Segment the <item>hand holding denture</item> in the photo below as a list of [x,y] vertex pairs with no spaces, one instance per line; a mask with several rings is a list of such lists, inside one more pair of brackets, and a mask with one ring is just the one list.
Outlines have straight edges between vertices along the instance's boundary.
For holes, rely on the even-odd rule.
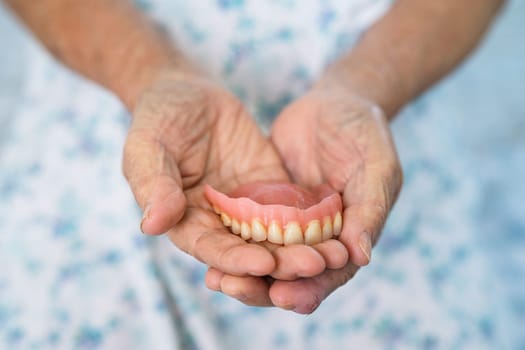
[[339,239],[347,248],[351,262],[359,266],[366,265],[370,259],[372,243],[376,241],[401,187],[402,177],[401,169],[387,120],[379,107],[372,102],[347,92],[334,89],[329,91],[321,88],[316,88],[292,104],[283,111],[275,123],[272,132],[272,139],[282,158],[294,182],[309,187],[321,183],[327,183],[342,195],[344,209],[342,230]]
[[[342,194],[343,204],[341,233],[337,236],[339,244],[343,244],[348,253],[350,262],[343,268],[325,270],[320,275],[290,281],[275,280],[268,289],[261,283],[258,290],[244,278],[225,275],[211,268],[207,277],[208,285],[221,278],[223,287],[232,290],[243,297],[243,302],[258,305],[274,305],[301,313],[310,313],[333,291],[348,281],[362,265],[366,265],[370,260],[372,244],[377,240],[389,212],[401,187],[402,173],[386,119],[378,107],[358,96],[315,89],[286,108],[275,122],[272,132],[272,139],[282,158],[294,182],[308,188],[325,182]],[[328,256],[337,250],[327,249],[323,255]],[[267,294],[271,297],[269,302],[260,296]]]
[[[178,247],[208,265],[233,276],[260,276],[271,275],[276,278],[293,279],[318,275],[327,268],[338,268],[346,263],[347,255],[343,246],[333,239],[317,244],[312,247],[304,245],[277,246],[269,243],[249,244],[239,236],[229,233],[204,196],[204,185],[209,184],[221,192],[228,193],[243,184],[263,181],[280,182],[289,182],[289,178],[273,145],[262,133],[237,99],[216,85],[202,78],[164,78],[153,84],[143,95],[136,107],[126,143],[123,166],[125,174],[139,204],[145,210],[141,227],[144,233],[158,234],[168,231],[168,236]],[[334,241],[339,247],[333,249]],[[222,289],[220,284],[213,289]],[[254,280],[257,286],[261,280]]]
[[276,281],[269,290],[272,300],[283,305],[293,305],[294,310],[301,313],[310,313],[332,292],[352,278],[359,266],[365,265],[370,261],[371,247],[378,239],[389,212],[394,204],[402,185],[402,172],[386,118],[379,107],[373,103],[343,89],[320,87],[314,89],[283,111],[274,125],[272,135],[272,139],[283,159],[294,181],[305,186],[326,182],[343,195],[343,227],[338,239],[348,250],[349,262],[344,268],[337,270],[327,270],[318,276],[294,281]]

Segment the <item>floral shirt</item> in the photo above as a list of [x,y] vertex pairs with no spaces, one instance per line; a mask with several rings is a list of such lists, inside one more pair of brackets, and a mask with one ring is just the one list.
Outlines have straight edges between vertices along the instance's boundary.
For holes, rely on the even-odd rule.
[[[139,232],[140,212],[120,172],[121,151],[130,116],[112,95],[54,62],[0,4],[0,35],[3,48],[0,58],[0,282],[0,349],[481,349],[525,348],[525,296],[523,258],[525,220],[523,214],[524,188],[501,166],[515,174],[524,174],[524,155],[516,150],[525,138],[506,138],[511,129],[523,135],[525,127],[512,118],[505,127],[494,123],[486,97],[490,92],[485,81],[503,81],[490,67],[496,50],[488,48],[452,78],[408,107],[392,125],[405,172],[405,187],[367,267],[325,301],[313,315],[303,316],[276,309],[249,307],[204,287],[205,266],[176,249],[165,237],[147,238]],[[280,109],[307,89],[326,64],[353,45],[365,29],[388,10],[390,1],[208,0],[194,1],[142,0],[136,4],[165,26],[185,51],[243,100],[265,131]],[[525,110],[518,94],[508,93],[497,106],[511,115]],[[525,63],[517,64],[525,77]],[[474,113],[476,126],[467,123]]]

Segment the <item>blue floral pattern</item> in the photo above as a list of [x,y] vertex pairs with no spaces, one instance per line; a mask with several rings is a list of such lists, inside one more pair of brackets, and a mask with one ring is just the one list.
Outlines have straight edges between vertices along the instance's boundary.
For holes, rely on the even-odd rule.
[[[314,314],[306,317],[275,309],[248,307],[203,287],[204,266],[180,252],[165,238],[148,238],[138,232],[139,211],[120,172],[120,158],[129,116],[113,96],[58,65],[17,25],[7,11],[0,7],[0,35],[4,51],[0,57],[0,317],[0,349],[503,349],[525,349],[525,223],[524,212],[525,144],[524,61],[520,59],[518,41],[525,33],[518,14],[525,10],[523,3],[513,3],[480,53],[445,82],[409,106],[392,125],[405,172],[405,187],[374,254],[373,263],[327,299]],[[281,108],[306,90],[325,65],[353,45],[363,31],[388,9],[389,1],[355,0],[351,1],[239,0],[165,1],[136,0],[137,5],[167,27],[183,48],[244,101],[265,130]]]

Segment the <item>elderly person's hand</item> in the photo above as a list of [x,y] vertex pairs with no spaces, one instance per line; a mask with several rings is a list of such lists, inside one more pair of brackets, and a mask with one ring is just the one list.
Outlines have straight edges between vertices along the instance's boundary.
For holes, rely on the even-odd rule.
[[[147,234],[158,234],[168,232],[169,237],[178,247],[206,264],[223,272],[238,276],[260,276],[267,275],[288,280],[318,275],[327,268],[340,268],[347,263],[347,252],[338,241],[324,242],[312,247],[304,245],[296,246],[278,246],[267,243],[251,244],[228,232],[203,195],[203,185],[208,184],[227,193],[241,184],[259,181],[288,181],[288,175],[277,152],[269,140],[263,136],[259,129],[238,100],[233,96],[207,79],[191,75],[171,76],[167,74],[159,79],[138,98],[125,148],[123,168],[137,201],[144,211],[141,229]],[[249,290],[239,294],[237,289],[231,289],[227,284],[213,288],[242,299],[252,294]],[[264,280],[248,277],[248,289],[268,288]],[[267,293],[257,301],[268,303]]]
[[[340,89],[326,89],[320,87],[313,90],[286,108],[277,119],[272,130],[272,139],[294,181],[304,186],[311,186],[327,182],[342,194],[344,203],[343,228],[338,240],[347,249],[350,261],[344,268],[326,270],[318,276],[290,281],[276,280],[270,285],[269,294],[272,304],[301,313],[310,313],[335,289],[348,281],[361,265],[365,265],[370,261],[372,244],[377,240],[389,212],[393,205],[401,186],[402,174],[387,121],[380,108],[371,102]],[[241,279],[228,276],[229,283],[241,286],[246,283]],[[208,279],[226,278],[217,271],[211,270]]]
[[372,245],[377,241],[389,212],[393,205],[401,188],[402,172],[391,136],[387,120],[380,108],[372,102],[343,90],[318,88],[313,90],[284,110],[277,120],[273,128],[272,139],[280,153],[294,181],[309,186],[326,181],[342,194],[344,207],[343,228],[338,240],[348,249],[350,263],[341,270],[328,270],[316,277],[292,282],[276,281],[271,288],[270,295],[275,304],[294,305],[298,312],[312,312],[326,296],[351,278],[359,266],[365,265],[370,261]]
[[141,94],[137,101],[125,146],[123,165],[124,172],[137,201],[144,211],[141,228],[145,234],[159,234],[168,232],[171,239],[177,246],[208,265],[236,275],[264,275],[272,273],[275,267],[274,257],[268,250],[258,245],[245,243],[240,237],[229,234],[204,197],[203,184],[209,184],[226,192],[242,183],[260,180],[285,181],[288,177],[273,147],[262,134],[236,98],[205,78],[195,76],[171,77],[167,75],[160,78]]
[[372,243],[376,240],[393,205],[401,186],[402,173],[387,121],[381,109],[370,101],[343,90],[316,88],[286,108],[277,119],[272,129],[272,139],[294,181],[304,186],[313,186],[320,183],[328,183],[342,194],[344,207],[342,234],[338,237],[349,252],[350,261],[359,266],[366,265],[370,260]]
[[[175,244],[210,266],[206,279],[208,286],[252,305],[274,305],[304,313],[311,312],[332,291],[351,277],[358,267],[370,261],[371,248],[398,193],[401,183],[401,173],[386,121],[380,107],[390,118],[405,104],[447,73],[474,47],[503,1],[485,0],[475,7],[468,1],[451,0],[435,2],[397,0],[390,11],[363,36],[357,46],[335,64],[327,84],[321,84],[284,111],[275,124],[272,137],[275,146],[265,139],[236,99],[205,79],[191,75],[169,74],[154,80],[154,74],[169,67],[179,72],[184,71],[184,57],[172,42],[128,0],[115,1],[95,0],[90,1],[44,0],[36,2],[8,0],[9,5],[53,54],[65,64],[112,91],[135,113],[125,148],[124,170],[137,200],[145,212],[141,227],[145,233],[157,234],[167,230]],[[345,207],[343,230],[338,240],[329,240],[313,247],[299,245],[287,247],[250,244],[227,232],[204,198],[202,189],[205,182],[226,193],[238,185],[259,180],[287,181],[289,175],[297,182],[307,186],[327,181],[343,194]]]
[[[370,262],[371,250],[401,187],[402,175],[387,122],[403,106],[442,77],[459,63],[478,41],[503,1],[499,0],[484,0],[474,9],[468,1],[423,2],[415,0],[400,0],[395,2],[390,11],[362,36],[356,47],[341,57],[327,70],[313,90],[287,108],[274,124],[272,138],[284,161],[292,178],[305,186],[327,181],[343,194],[345,208],[343,230],[338,240],[348,250],[349,262],[343,269],[328,269],[317,276],[290,281],[278,280],[266,282],[272,285],[252,292],[253,300],[263,300],[255,295],[268,293],[270,302],[262,305],[274,305],[301,313],[310,313],[335,289],[349,280],[360,266]],[[211,267],[207,276],[208,285],[216,286],[218,281],[227,281],[230,289],[242,290],[246,284],[244,278],[229,276]]]

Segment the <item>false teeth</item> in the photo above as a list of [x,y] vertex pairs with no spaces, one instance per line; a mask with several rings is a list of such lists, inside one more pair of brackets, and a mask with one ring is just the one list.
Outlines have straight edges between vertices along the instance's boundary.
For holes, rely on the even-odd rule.
[[[343,225],[341,196],[329,187],[321,186],[312,193],[301,189],[293,184],[256,184],[257,188],[254,198],[237,194],[231,198],[207,185],[205,185],[205,194],[223,223],[227,227],[235,234],[239,235],[245,240],[253,240],[258,242],[267,240],[272,243],[288,245],[293,244],[301,244],[314,245],[340,234]],[[278,186],[279,191],[274,189],[266,191],[264,190],[273,186]],[[281,192],[286,193],[286,198],[277,198]],[[284,202],[288,204],[279,204],[279,201]],[[289,197],[298,196],[295,199]]]

